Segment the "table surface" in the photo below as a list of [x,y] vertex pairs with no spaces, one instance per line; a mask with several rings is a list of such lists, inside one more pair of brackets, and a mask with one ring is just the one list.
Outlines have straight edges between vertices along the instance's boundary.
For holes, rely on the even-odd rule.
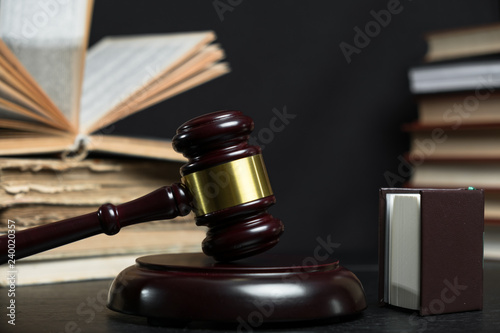
[[[250,332],[254,329],[250,327],[198,327],[170,328],[149,326],[144,318],[120,314],[107,309],[104,304],[111,281],[109,280],[18,287],[16,291],[16,326],[7,324],[8,317],[4,306],[7,295],[7,288],[0,288],[0,301],[3,314],[0,318],[0,332],[38,333],[47,332],[55,333],[114,332],[211,332]],[[418,317],[414,311],[407,311],[377,306],[377,284],[378,274],[375,266],[348,266],[356,274],[363,284],[366,292],[368,307],[361,315],[337,323],[311,323],[299,326],[295,324],[288,327],[259,328],[258,332],[330,332],[334,331],[351,332],[373,331],[378,332],[467,332],[500,331],[500,262],[486,262],[484,274],[484,310],[425,317]]]

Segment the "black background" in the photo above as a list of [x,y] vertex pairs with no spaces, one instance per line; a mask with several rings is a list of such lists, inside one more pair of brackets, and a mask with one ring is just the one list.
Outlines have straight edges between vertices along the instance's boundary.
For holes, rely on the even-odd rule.
[[[219,16],[213,1],[168,1],[96,0],[89,45],[108,35],[215,30],[232,68],[231,73],[121,121],[106,130],[112,134],[171,138],[179,125],[195,116],[222,109],[238,109],[254,118],[256,139],[265,146],[264,155],[273,188],[278,202],[270,211],[285,222],[286,231],[275,251],[298,251],[311,256],[318,245],[317,237],[340,244],[335,253],[345,263],[376,263],[377,257],[378,189],[390,185],[384,176],[388,172],[403,176],[398,170],[401,155],[408,149],[408,136],[400,130],[401,125],[417,118],[416,106],[408,87],[407,71],[409,67],[419,64],[427,49],[422,34],[430,31],[499,21],[498,1],[401,1],[397,8],[401,12],[391,15],[389,23],[377,31],[373,28],[369,42],[356,53],[351,54],[350,64],[339,47],[342,42],[355,46],[355,27],[363,30],[375,20],[372,12],[386,10],[391,1],[278,1],[222,0],[217,2],[230,7]],[[276,109],[282,112],[284,108],[296,117],[271,138],[264,136]]]

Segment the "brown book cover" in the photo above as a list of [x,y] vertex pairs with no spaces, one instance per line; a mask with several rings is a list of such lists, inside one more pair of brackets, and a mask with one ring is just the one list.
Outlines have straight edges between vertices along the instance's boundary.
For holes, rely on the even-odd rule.
[[384,297],[386,260],[385,256],[386,238],[386,193],[413,193],[420,194],[421,245],[420,268],[420,304],[419,311],[420,315],[427,315],[476,310],[482,310],[483,288],[483,243],[484,221],[484,195],[483,190],[467,189],[419,189],[397,188],[384,188],[379,190],[379,301],[382,306],[386,304]]

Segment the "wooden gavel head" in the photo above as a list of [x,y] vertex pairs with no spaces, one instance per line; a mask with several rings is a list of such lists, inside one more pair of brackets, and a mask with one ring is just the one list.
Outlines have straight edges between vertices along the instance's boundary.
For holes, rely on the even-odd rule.
[[261,153],[260,147],[247,143],[254,126],[252,119],[238,111],[218,111],[195,118],[181,125],[173,139],[174,149],[188,158],[188,163],[182,166],[181,171],[182,181],[190,193],[192,200],[191,206],[195,214],[197,225],[208,227],[207,235],[202,244],[203,252],[219,261],[230,261],[258,254],[276,245],[284,229],[282,222],[269,214],[267,210],[275,201]]
[[[122,227],[153,220],[170,219],[188,214],[192,209],[195,213],[197,224],[208,227],[207,236],[201,245],[204,253],[219,261],[229,261],[243,258],[265,251],[276,244],[283,230],[282,222],[268,214],[267,210],[275,201],[259,147],[248,144],[248,139],[253,127],[253,121],[238,111],[221,111],[199,117],[185,123],[178,130],[173,140],[174,148],[188,158],[188,163],[181,168],[182,184],[164,186],[142,197],[120,205],[104,204],[96,212],[16,232],[16,260],[21,258],[88,237],[103,233],[114,236]],[[0,264],[8,262],[8,235],[1,235],[0,240]]]

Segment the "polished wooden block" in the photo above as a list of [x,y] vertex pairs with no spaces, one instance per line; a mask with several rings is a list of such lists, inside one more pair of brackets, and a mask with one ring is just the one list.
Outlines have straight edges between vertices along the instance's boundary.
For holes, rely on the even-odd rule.
[[127,314],[147,317],[150,323],[166,325],[183,325],[192,322],[233,323],[252,327],[268,323],[284,323],[322,320],[357,314],[367,307],[363,288],[357,277],[335,260],[305,266],[300,263],[309,262],[303,258],[265,254],[231,263],[218,263],[213,259],[200,253],[190,254],[176,254],[154,255],[138,258],[135,265],[126,269],[118,275],[111,287],[108,300],[108,307],[112,310]]

